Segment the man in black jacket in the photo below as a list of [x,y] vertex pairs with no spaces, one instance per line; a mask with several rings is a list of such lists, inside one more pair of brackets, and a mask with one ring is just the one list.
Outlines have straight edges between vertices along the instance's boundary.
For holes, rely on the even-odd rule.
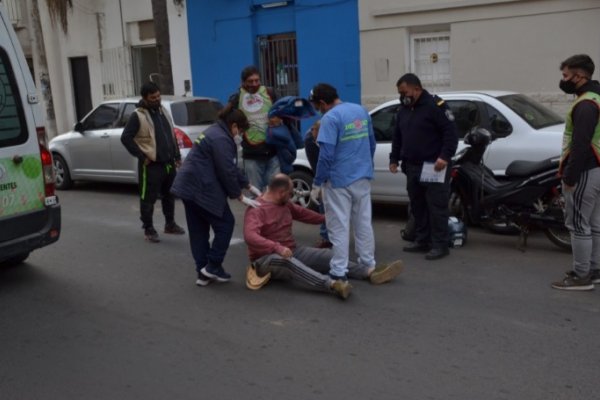
[[563,194],[565,198],[565,224],[571,234],[573,257],[573,270],[568,272],[562,280],[552,284],[552,288],[566,290],[592,290],[595,283],[600,283],[600,113],[600,83],[591,79],[595,69],[594,63],[588,55],[574,55],[561,63],[562,79],[558,85],[565,93],[577,95],[575,102],[567,113],[559,173],[561,174]]
[[181,158],[170,115],[161,105],[160,90],[156,84],[149,82],[142,86],[141,91],[142,98],[137,109],[131,115],[125,127],[121,137],[121,141],[128,151],[138,159],[138,182],[140,190],[140,213],[146,240],[155,243],[161,241],[153,225],[153,218],[154,204],[160,196],[163,212],[166,221],[164,233],[181,235],[186,232],[175,223],[174,216],[175,203],[174,196],[169,192],[176,174],[176,168],[181,164]]
[[403,248],[405,252],[426,252],[425,258],[432,261],[449,255],[448,218],[448,205],[450,190],[449,179],[451,158],[455,153],[458,143],[458,138],[453,115],[443,100],[424,90],[418,77],[411,72],[403,76],[396,82],[401,104],[397,115],[396,128],[392,141],[389,170],[393,173],[398,173],[399,164],[407,177],[407,189],[415,222],[416,239],[414,243]]

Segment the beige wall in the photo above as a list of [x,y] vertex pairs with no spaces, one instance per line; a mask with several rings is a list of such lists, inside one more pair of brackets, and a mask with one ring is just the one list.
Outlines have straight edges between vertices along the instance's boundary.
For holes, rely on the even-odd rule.
[[[559,92],[557,85],[560,75],[557,67],[564,58],[576,53],[588,53],[600,65],[600,0],[486,0],[438,1],[434,7],[418,1],[363,0],[359,2],[361,41],[361,73],[363,102],[369,109],[385,100],[397,97],[395,83],[398,77],[410,69],[409,40],[411,33],[449,31],[451,38],[451,84],[453,90],[482,89],[498,89],[522,92],[538,98],[558,111],[563,112],[570,99]],[[389,59],[389,76],[387,81],[382,80],[381,59]]]

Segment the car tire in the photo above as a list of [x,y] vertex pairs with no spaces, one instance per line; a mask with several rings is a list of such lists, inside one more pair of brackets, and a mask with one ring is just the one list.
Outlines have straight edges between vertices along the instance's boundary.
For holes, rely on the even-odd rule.
[[11,257],[7,259],[0,262],[0,267],[11,267],[16,266],[22,263],[26,260],[30,253],[31,252],[26,252]]
[[297,204],[301,205],[302,207],[312,209],[314,210],[318,208],[310,199],[310,194],[312,186],[313,179],[313,175],[307,171],[299,170],[294,170],[289,176],[292,181],[293,185],[293,194],[292,201]]
[[56,189],[61,190],[67,190],[71,188],[73,184],[68,167],[63,157],[55,153],[53,155],[53,160],[55,176],[55,185]]

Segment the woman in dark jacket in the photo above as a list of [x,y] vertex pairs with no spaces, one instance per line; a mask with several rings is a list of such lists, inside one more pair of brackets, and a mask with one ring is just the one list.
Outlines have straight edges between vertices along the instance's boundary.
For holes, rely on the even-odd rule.
[[[171,189],[172,193],[182,199],[185,209],[190,243],[198,275],[196,285],[205,286],[212,280],[223,282],[230,280],[231,276],[224,269],[222,265],[233,233],[235,220],[228,203],[227,198],[237,199],[250,206],[258,206],[256,202],[244,196],[241,191],[246,188],[259,196],[260,192],[249,184],[247,179],[237,166],[237,143],[242,134],[249,126],[248,120],[242,111],[226,107],[219,115],[217,122],[199,136],[178,172]],[[209,240],[211,227],[214,233],[212,245]]]

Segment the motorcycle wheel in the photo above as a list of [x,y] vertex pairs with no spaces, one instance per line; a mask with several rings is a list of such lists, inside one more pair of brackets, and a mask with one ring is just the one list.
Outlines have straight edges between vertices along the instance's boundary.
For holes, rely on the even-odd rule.
[[[562,249],[568,251],[572,251],[570,233],[564,225],[559,228],[545,228],[544,233],[551,242]],[[565,202],[562,194],[557,194],[551,198],[548,204],[548,208],[545,212],[554,215],[559,215],[563,222],[564,220],[564,214]]]

